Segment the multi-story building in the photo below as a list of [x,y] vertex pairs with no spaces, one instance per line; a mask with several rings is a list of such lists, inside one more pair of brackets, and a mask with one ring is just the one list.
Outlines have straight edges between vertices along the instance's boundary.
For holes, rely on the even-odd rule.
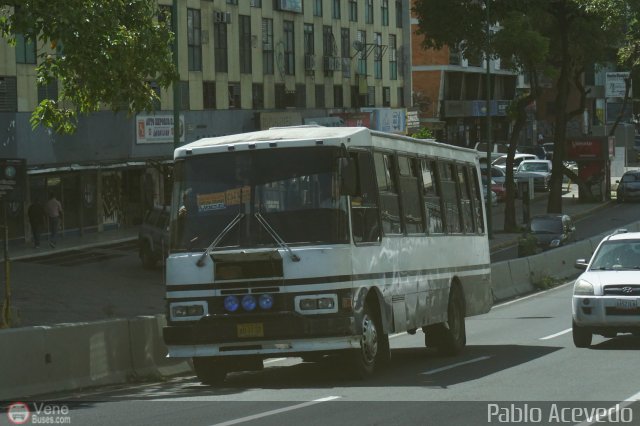
[[[409,38],[410,0],[177,0],[180,106],[181,144],[205,137],[249,131],[277,125],[316,123],[330,125],[362,109],[379,107],[400,108],[410,104],[410,51],[401,49]],[[29,234],[24,212],[31,200],[44,200],[49,192],[56,193],[65,210],[64,225],[67,232],[85,232],[138,223],[146,209],[153,205],[166,203],[171,195],[167,177],[173,151],[173,90],[159,90],[160,101],[154,114],[141,114],[135,117],[104,111],[81,118],[77,132],[71,136],[61,136],[40,127],[32,129],[30,119],[32,112],[42,98],[56,97],[57,86],[37,87],[35,75],[37,56],[35,46],[18,37],[16,47],[0,41],[0,158],[26,158],[28,173],[24,201],[9,203],[8,222],[12,239],[20,239]],[[159,0],[159,6],[172,12],[172,0]]]
[[[486,63],[483,58],[465,58],[455,46],[446,46],[441,50],[425,49],[421,46],[422,36],[415,33],[418,24],[417,17],[411,19],[412,33],[412,41],[411,45],[412,57],[413,103],[419,109],[422,124],[434,131],[436,138],[460,146],[473,147],[475,143],[485,140],[487,86]],[[518,85],[518,75],[510,70],[501,69],[501,59],[490,60],[490,82],[491,86],[490,111],[492,118],[492,133],[494,142],[503,142],[508,139],[509,129],[509,120],[506,113],[510,101],[514,99]]]

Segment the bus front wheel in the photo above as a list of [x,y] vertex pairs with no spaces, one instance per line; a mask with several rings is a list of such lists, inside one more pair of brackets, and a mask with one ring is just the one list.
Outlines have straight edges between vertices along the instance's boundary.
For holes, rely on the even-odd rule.
[[360,342],[360,348],[354,351],[352,355],[356,370],[357,377],[364,378],[371,376],[375,370],[376,362],[380,356],[380,351],[384,345],[382,343],[383,337],[381,328],[377,317],[367,302],[364,307],[362,318]]
[[447,322],[432,325],[425,328],[425,345],[429,346],[433,346],[442,354],[448,356],[458,355],[466,345],[465,308],[464,300],[462,292],[458,286],[455,285],[451,287],[448,304],[448,313]]
[[224,382],[227,374],[227,370],[222,360],[216,357],[194,357],[193,360],[194,369],[198,378],[203,384],[212,385],[218,385]]

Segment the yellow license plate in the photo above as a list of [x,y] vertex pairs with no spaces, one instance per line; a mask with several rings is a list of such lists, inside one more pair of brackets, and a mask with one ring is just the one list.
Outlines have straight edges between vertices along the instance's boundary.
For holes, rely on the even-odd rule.
[[248,323],[246,324],[237,324],[237,334],[239,338],[248,338],[263,337],[264,333],[263,324],[261,323]]

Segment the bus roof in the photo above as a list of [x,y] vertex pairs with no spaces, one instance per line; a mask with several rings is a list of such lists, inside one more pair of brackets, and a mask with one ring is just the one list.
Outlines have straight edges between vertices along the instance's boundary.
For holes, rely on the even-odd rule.
[[295,147],[319,145],[339,146],[343,144],[347,146],[379,146],[387,148],[391,148],[384,143],[372,143],[372,139],[388,141],[396,148],[400,148],[403,143],[408,143],[453,149],[463,152],[471,158],[478,156],[477,151],[430,140],[420,140],[401,135],[371,130],[365,127],[327,127],[315,125],[301,125],[303,126],[275,127],[265,130],[201,139],[177,148],[174,153],[174,159],[176,159],[194,154],[204,154],[234,150],[238,148],[250,149],[265,147],[276,147],[272,143],[286,142],[287,147]]

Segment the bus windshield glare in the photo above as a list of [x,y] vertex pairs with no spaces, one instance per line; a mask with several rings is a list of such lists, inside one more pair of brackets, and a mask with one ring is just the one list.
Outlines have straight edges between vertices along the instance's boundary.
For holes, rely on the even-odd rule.
[[277,246],[276,241],[259,219],[263,219],[287,245],[345,243],[349,241],[346,196],[339,194],[337,159],[340,151],[335,147],[307,147],[298,148],[248,150],[206,155],[177,160],[174,169],[174,183],[172,199],[171,250],[177,252],[205,250],[217,238],[221,238],[215,248],[241,248]]

